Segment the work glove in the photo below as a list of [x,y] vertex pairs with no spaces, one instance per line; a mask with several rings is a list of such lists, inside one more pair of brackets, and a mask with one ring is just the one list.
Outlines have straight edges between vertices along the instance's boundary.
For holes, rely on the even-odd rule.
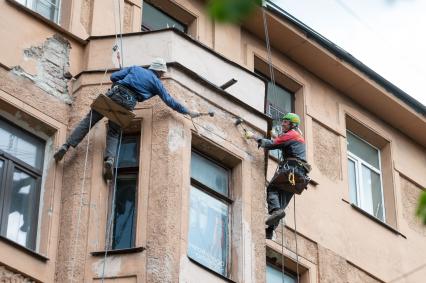
[[200,113],[196,111],[189,111],[188,115],[192,118],[196,118],[201,116],[201,113]]
[[244,137],[247,139],[253,139],[255,137],[254,133],[248,130],[244,130]]
[[269,145],[272,144],[271,140],[262,138],[260,138],[256,140],[258,144],[258,148],[260,147],[264,148]]

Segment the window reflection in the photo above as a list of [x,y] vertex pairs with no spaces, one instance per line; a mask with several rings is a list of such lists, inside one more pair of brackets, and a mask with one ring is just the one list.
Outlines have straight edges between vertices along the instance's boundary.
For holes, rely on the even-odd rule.
[[137,181],[137,175],[127,175],[122,176],[117,176],[117,182],[115,204],[114,219],[113,242],[112,249],[122,249],[134,246],[135,213],[135,200]]
[[137,167],[139,162],[139,156],[138,158],[139,153],[138,146],[138,137],[136,136],[126,136],[122,138],[122,143],[121,143],[119,156],[118,165],[119,168],[130,167]]
[[[277,268],[276,267],[269,264],[267,264],[266,267],[266,283],[283,283],[283,275],[282,271]],[[292,276],[287,275],[289,274],[284,274],[284,283],[295,283],[296,281],[296,279]]]
[[144,1],[143,3],[142,16],[142,31],[157,30],[167,28],[175,28],[183,32],[187,32],[187,27],[186,25],[171,17],[159,9],[148,3]]
[[6,197],[11,200],[9,202],[9,207],[7,212],[8,218],[6,237],[24,246],[31,244],[27,242],[27,235],[30,231],[31,227],[32,208],[35,201],[34,197],[36,181],[34,178],[18,169],[15,169],[13,176],[13,183],[11,195]]
[[192,152],[191,161],[191,177],[199,182],[216,191],[226,196],[228,195],[228,174],[227,170],[219,166],[205,158],[196,153]]
[[43,158],[44,142],[37,138],[33,136],[29,135],[24,131],[12,126],[12,125],[0,119],[0,150],[1,150],[21,160],[34,167],[41,169],[43,162]]
[[223,275],[226,275],[227,268],[228,246],[228,205],[210,196],[194,187],[191,187],[190,198],[189,242],[188,255],[198,262]]
[[30,249],[35,249],[36,245],[37,229],[39,208],[41,179],[42,175],[44,157],[45,141],[20,128],[4,119],[0,118],[0,151],[1,155],[0,164],[0,219],[1,235],[13,241]]
[[115,191],[116,192],[113,216],[113,221],[111,249],[123,249],[135,247],[136,219],[137,204],[136,199],[139,168],[139,135],[125,134],[122,139],[118,161],[117,176]]

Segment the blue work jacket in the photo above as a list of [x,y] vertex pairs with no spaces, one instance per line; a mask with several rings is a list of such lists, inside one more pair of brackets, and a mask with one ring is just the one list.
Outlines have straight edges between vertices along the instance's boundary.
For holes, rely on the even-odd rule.
[[171,96],[167,91],[160,80],[156,75],[154,71],[138,66],[130,66],[113,73],[110,78],[113,83],[117,83],[126,87],[133,91],[137,95],[136,99],[140,102],[144,101],[156,95],[157,95],[170,107],[176,111],[183,114],[188,114],[189,112],[187,108],[182,105]]

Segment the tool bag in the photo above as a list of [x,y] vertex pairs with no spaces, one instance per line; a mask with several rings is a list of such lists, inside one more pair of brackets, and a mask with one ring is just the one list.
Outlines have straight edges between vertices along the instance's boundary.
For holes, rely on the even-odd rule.
[[279,169],[271,180],[268,186],[268,190],[282,190],[297,194],[301,194],[305,188],[306,189],[310,179],[307,175],[311,170],[311,165],[298,159],[288,158],[280,165]]

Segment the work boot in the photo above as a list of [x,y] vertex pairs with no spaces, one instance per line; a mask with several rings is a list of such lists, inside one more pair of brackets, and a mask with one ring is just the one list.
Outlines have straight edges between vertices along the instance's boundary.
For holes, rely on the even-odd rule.
[[69,145],[67,144],[63,144],[54,154],[54,158],[56,162],[58,162],[62,160],[65,154],[68,150],[69,149]]
[[274,230],[272,226],[269,226],[269,227],[265,229],[266,240],[267,239],[268,239],[272,240],[273,236],[273,234]]
[[112,180],[113,176],[114,163],[114,159],[115,158],[109,157],[104,161],[103,172],[103,176],[106,181],[111,180]]
[[275,225],[277,223],[283,218],[284,218],[285,214],[284,209],[277,209],[276,211],[275,209],[267,219],[265,222],[266,225],[271,226]]

